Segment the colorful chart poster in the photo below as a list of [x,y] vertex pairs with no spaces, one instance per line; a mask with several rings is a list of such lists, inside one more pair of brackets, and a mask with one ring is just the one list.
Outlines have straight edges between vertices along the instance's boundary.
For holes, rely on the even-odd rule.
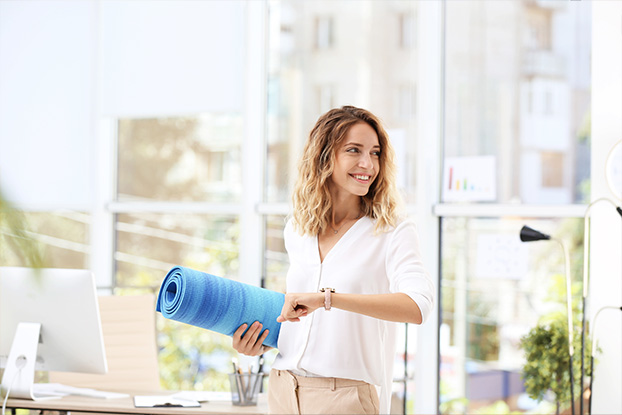
[[447,157],[444,161],[444,170],[442,188],[442,198],[443,202],[481,201],[496,201],[496,160],[495,156],[474,156],[472,157]]

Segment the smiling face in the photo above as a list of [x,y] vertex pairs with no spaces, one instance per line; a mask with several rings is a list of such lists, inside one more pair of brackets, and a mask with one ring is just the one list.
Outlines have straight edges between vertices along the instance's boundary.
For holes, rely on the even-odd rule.
[[332,175],[330,179],[333,189],[337,191],[358,196],[365,196],[369,191],[370,187],[376,178],[380,168],[380,153],[381,149],[379,143],[378,136],[373,128],[368,124],[364,122],[360,122],[353,125],[348,131],[343,141],[336,149],[334,166]]

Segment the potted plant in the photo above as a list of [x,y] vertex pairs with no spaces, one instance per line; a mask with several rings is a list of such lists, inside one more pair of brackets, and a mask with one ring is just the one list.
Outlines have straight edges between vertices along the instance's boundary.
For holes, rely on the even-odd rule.
[[[567,316],[562,312],[555,312],[542,317],[536,326],[531,329],[521,340],[520,344],[525,356],[525,363],[522,370],[522,375],[527,394],[533,399],[541,402],[550,392],[554,397],[558,413],[570,405],[571,396],[570,389],[568,337]],[[573,321],[575,327],[573,339],[574,354],[573,361],[574,383],[574,396],[581,400],[580,372],[581,374],[581,339],[579,310],[575,309]],[[553,294],[559,285],[563,284],[561,276],[554,279]],[[590,342],[586,341],[585,356],[591,356]],[[586,368],[586,377],[591,375],[589,364]],[[577,290],[573,286],[573,292]]]

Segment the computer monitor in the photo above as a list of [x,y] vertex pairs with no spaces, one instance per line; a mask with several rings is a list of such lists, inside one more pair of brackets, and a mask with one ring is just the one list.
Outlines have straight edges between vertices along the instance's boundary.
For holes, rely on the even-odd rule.
[[5,368],[2,380],[2,388],[5,394],[10,388],[10,397],[38,400],[49,397],[34,394],[33,389],[35,370],[98,373],[107,373],[107,366],[94,275],[89,270],[69,269],[38,269],[15,267],[0,267],[0,366]]

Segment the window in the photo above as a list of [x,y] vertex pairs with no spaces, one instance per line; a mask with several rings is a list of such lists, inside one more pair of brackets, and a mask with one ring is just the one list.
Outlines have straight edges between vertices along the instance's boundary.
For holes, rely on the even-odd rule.
[[556,312],[564,314],[565,307],[564,253],[557,243],[520,243],[519,230],[525,224],[566,241],[568,246],[572,247],[571,258],[578,258],[582,252],[582,218],[560,220],[527,218],[517,219],[498,218],[492,219],[451,217],[442,219],[442,314],[440,346],[441,360],[441,413],[473,413],[502,405],[511,411],[545,413],[554,410],[554,403],[545,401],[539,405],[525,398],[521,374],[524,361],[520,341],[541,318]]
[[[118,214],[116,222],[116,268],[115,294],[126,294],[150,292],[157,296],[162,280],[173,266],[183,266],[228,278],[236,278],[238,273],[239,254],[238,243],[239,229],[237,217],[228,215],[168,214],[142,212]],[[216,333],[165,319],[158,313],[157,318],[160,371],[161,383],[166,389],[177,390],[223,390],[227,385],[228,362],[235,353],[231,349],[230,339]]]
[[333,47],[334,41],[334,31],[333,26],[334,24],[332,16],[318,16],[315,20],[315,47],[320,50],[325,49],[329,49]]
[[409,85],[404,86],[400,86],[397,93],[398,97],[397,99],[398,101],[397,107],[400,118],[405,119],[409,119],[414,116],[415,111],[416,99],[416,92],[414,87]]
[[239,224],[236,216],[225,216],[190,214],[181,215],[145,212],[118,214],[116,222],[117,239],[115,257],[117,264],[117,274],[116,287],[121,288],[146,288],[157,292],[166,273],[175,266],[179,265],[206,271],[215,275],[236,278],[238,274],[239,253],[238,248]]
[[563,171],[564,157],[562,153],[548,152],[542,152],[541,155],[542,177],[542,187],[546,187],[559,188],[563,186]]
[[240,151],[242,128],[241,116],[236,114],[204,114],[194,117],[139,119],[120,119],[118,130],[118,201],[176,201],[231,202],[240,200],[241,191],[241,174]]
[[320,86],[317,88],[318,104],[318,113],[321,114],[331,109],[335,106],[334,101],[334,95],[332,86],[324,85],[326,86]]
[[[412,138],[416,136],[416,117],[414,110],[417,68],[417,50],[411,49],[403,50],[396,38],[396,16],[407,16],[406,22],[417,18],[417,2],[390,2],[390,8],[385,2],[363,1],[356,6],[349,0],[306,2],[286,0],[272,3],[269,8],[268,71],[268,122],[267,126],[268,152],[266,175],[267,202],[288,203],[291,189],[296,175],[296,163],[308,134],[317,118],[326,110],[332,107],[347,105],[361,106],[377,114],[396,136]],[[404,179],[402,183],[407,199],[413,203],[416,190],[416,178],[413,162],[401,167]],[[307,45],[321,33],[324,40],[332,39],[330,53],[315,53]],[[409,139],[404,141],[402,156],[413,158],[416,153],[416,140]],[[337,28],[349,35],[335,41]],[[388,44],[392,32],[394,41]],[[377,39],[387,39],[383,43]]]
[[[42,267],[59,268],[74,268],[81,269],[88,268],[90,249],[89,230],[91,218],[88,213],[73,211],[56,211],[52,212],[23,212],[18,213],[21,222],[27,231],[27,235],[37,244],[43,257]],[[0,261],[3,266],[30,266],[21,255],[16,254],[16,250],[20,251],[24,245],[4,219],[0,223]]]
[[[173,266],[184,266],[226,278],[238,279],[240,234],[239,217],[228,205],[219,208],[220,204],[236,204],[240,202],[242,182],[241,163],[242,117],[235,113],[217,114],[206,113],[194,116],[182,117],[139,119],[121,119],[118,124],[117,189],[118,204],[115,217],[115,272],[114,291],[118,294],[128,294],[145,291],[157,294],[163,279]],[[226,390],[228,385],[226,376],[233,351],[230,339],[213,332],[167,320],[157,315],[161,383],[168,390]],[[190,212],[182,213],[190,206],[195,206]]]
[[289,260],[284,246],[283,233],[287,218],[281,215],[267,215],[265,218],[265,240],[264,263],[265,287],[269,289],[281,292],[286,292],[285,282],[287,270],[289,265]]
[[[573,7],[548,8],[549,2],[472,1],[468,2],[448,2],[446,10],[445,133],[444,149],[446,157],[492,155],[496,160],[497,189],[495,203],[565,204],[584,200],[584,189],[565,179],[557,190],[541,184],[540,176],[534,178],[529,166],[540,165],[539,160],[545,153],[556,152],[568,160],[579,160],[585,147],[581,146],[581,125],[574,120],[583,120],[589,115],[589,59],[580,59],[581,53],[574,48],[590,47],[586,44],[576,45],[572,39],[589,35],[589,14],[572,11]],[[529,47],[517,48],[521,33],[529,33],[533,29],[520,18],[526,13],[534,13],[538,7],[544,16],[554,15],[539,27],[557,39],[545,53],[533,54]],[[572,177],[582,168],[576,161],[563,167],[558,177]],[[528,61],[520,60],[524,53]]]
[[412,14],[408,13],[403,13],[398,15],[399,23],[399,44],[402,49],[409,49],[415,47],[415,18]]
[[551,41],[552,33],[551,29],[552,23],[552,17],[553,13],[543,4],[538,5],[534,3],[533,7],[526,6],[525,12],[527,23],[527,30],[525,33],[525,46],[530,49],[538,49],[549,50],[551,47]]
[[[590,5],[555,4],[551,2],[472,1],[468,2],[446,2],[444,126],[444,184],[460,180],[462,192],[444,192],[445,214],[441,214],[440,355],[440,409],[442,413],[511,412],[554,413],[554,402],[537,403],[527,398],[521,374],[524,361],[520,341],[541,317],[564,311],[565,301],[563,252],[556,243],[524,244],[519,241],[520,227],[527,225],[565,241],[572,258],[580,257],[582,250],[582,216],[562,211],[564,205],[581,202],[587,194],[589,147],[583,143],[585,125],[575,120],[589,119],[590,97],[589,59],[579,58],[583,52],[589,54],[590,45],[583,42],[579,47],[572,39],[590,35]],[[546,205],[553,205],[559,218],[553,219]],[[495,188],[490,192],[478,192],[477,186]]]

